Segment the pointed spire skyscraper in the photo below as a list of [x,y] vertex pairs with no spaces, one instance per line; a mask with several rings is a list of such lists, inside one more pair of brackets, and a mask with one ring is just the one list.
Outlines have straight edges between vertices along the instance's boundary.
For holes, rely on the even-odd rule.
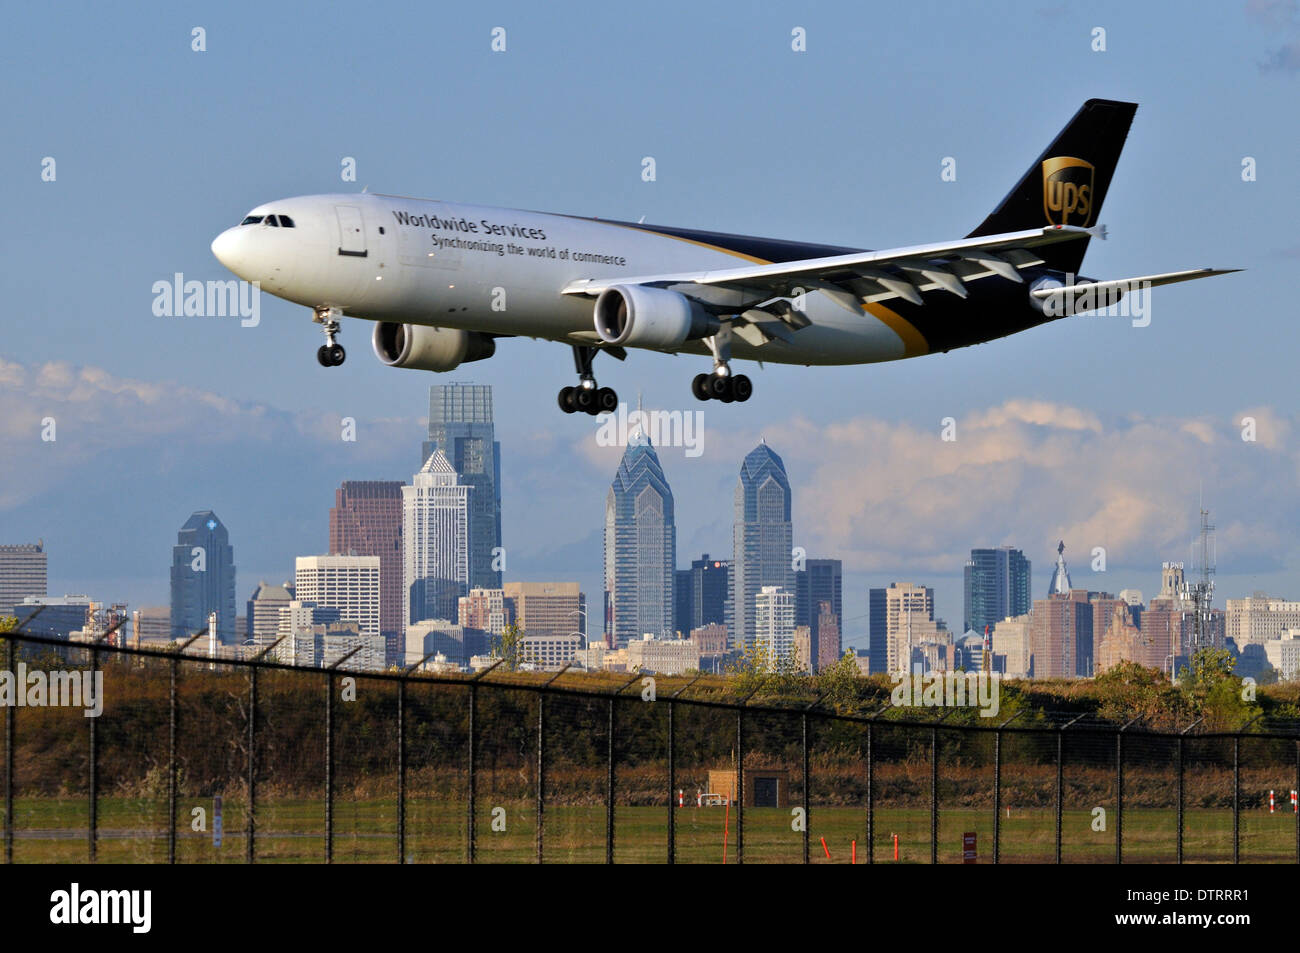
[[604,540],[604,628],[607,644],[619,649],[649,633],[657,638],[672,638],[673,629],[675,549],[675,522],[673,497],[657,455],[644,430],[638,425],[629,435],[623,458],[607,495]]
[[1068,594],[1072,587],[1063,554],[1065,546],[1062,539],[1058,544],[1058,557],[1049,586],[1048,595],[1057,594]]

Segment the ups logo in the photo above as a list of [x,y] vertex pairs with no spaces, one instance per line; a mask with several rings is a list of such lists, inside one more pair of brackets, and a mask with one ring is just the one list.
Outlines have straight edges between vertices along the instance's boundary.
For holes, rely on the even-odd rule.
[[1094,168],[1092,164],[1082,159],[1071,157],[1053,157],[1042,162],[1044,209],[1048,224],[1088,226],[1092,217]]

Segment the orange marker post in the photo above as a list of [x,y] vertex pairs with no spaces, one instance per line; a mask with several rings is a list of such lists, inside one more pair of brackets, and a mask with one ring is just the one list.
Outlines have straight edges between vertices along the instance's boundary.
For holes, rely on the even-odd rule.
[[825,840],[824,836],[820,838],[826,858],[830,861],[831,856]]

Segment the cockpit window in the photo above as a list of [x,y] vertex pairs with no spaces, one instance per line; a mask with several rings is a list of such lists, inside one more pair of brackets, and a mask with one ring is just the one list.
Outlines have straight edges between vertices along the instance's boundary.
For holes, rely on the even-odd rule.
[[241,225],[251,225],[260,223],[264,216],[254,215],[250,215],[241,222]]
[[276,215],[272,214],[267,216],[266,215],[265,223],[272,227],[278,227],[279,223]]
[[281,226],[291,228],[295,227],[293,220],[288,215],[280,215],[279,217]]

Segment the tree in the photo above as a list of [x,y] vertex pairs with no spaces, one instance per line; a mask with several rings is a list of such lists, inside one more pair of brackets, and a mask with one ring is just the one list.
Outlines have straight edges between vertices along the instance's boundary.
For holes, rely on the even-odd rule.
[[785,654],[775,654],[766,645],[756,640],[743,650],[741,656],[727,667],[727,674],[733,677],[736,691],[742,695],[748,695],[762,688],[767,695],[784,696],[798,694],[807,681],[806,676],[792,650]]
[[1183,689],[1190,694],[1196,703],[1200,704],[1221,681],[1234,678],[1235,660],[1227,649],[1203,648],[1194,653],[1189,664],[1180,671],[1180,678]]
[[523,660],[523,640],[525,635],[524,630],[519,627],[517,623],[511,622],[502,631],[498,639],[496,655],[503,660],[504,667],[508,670],[515,671]]
[[853,650],[846,650],[844,654],[832,664],[823,668],[815,678],[815,685],[820,694],[822,703],[839,711],[851,711],[858,706],[860,699],[861,674]]
[[1206,648],[1197,651],[1192,657],[1189,665],[1182,670],[1182,687],[1195,711],[1204,718],[1206,730],[1234,730],[1249,721],[1261,712],[1260,706],[1252,701],[1247,701],[1242,690],[1242,680],[1234,675],[1236,661],[1227,649]]

